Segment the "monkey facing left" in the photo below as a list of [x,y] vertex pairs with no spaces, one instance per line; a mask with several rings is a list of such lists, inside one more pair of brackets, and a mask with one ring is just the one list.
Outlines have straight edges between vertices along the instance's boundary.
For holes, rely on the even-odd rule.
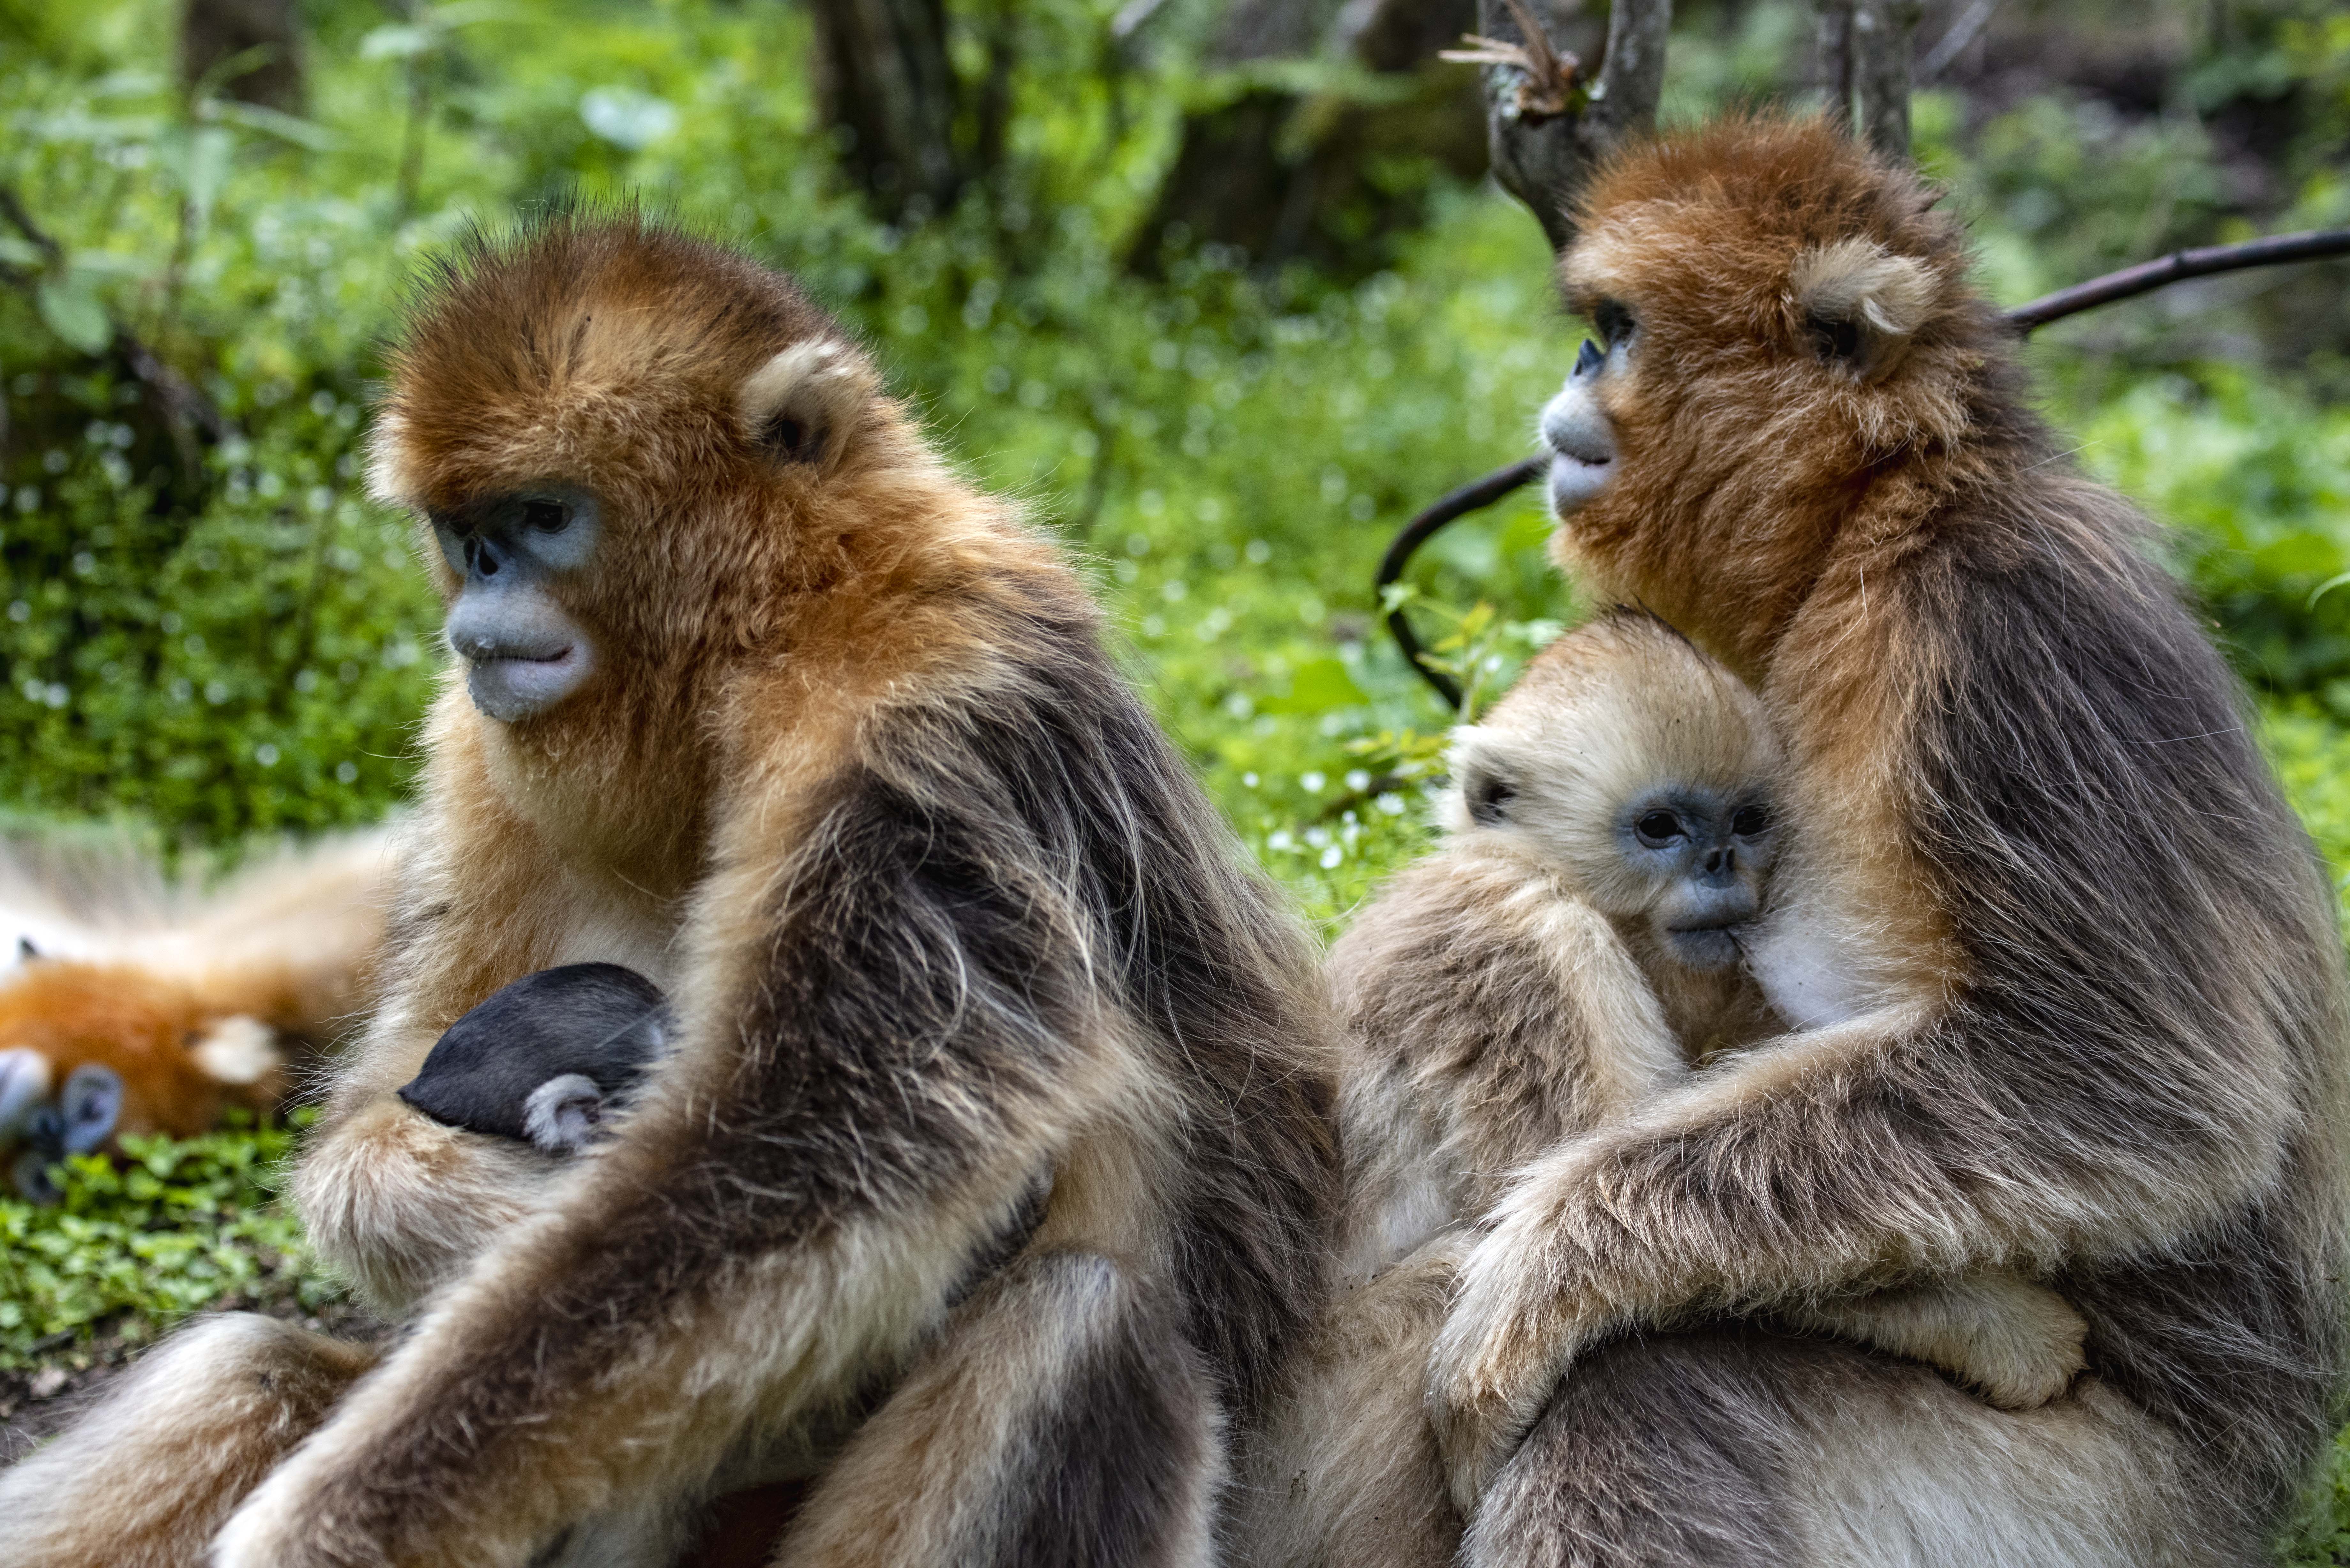
[[[1504,1212],[1518,1181],[1585,1135],[1630,1123],[1706,1074],[1725,1070],[1785,1031],[1741,952],[1772,907],[1784,753],[1761,702],[1746,684],[1655,618],[1618,607],[1551,644],[1494,710],[1453,733],[1439,846],[1384,886],[1333,949],[1326,970],[1343,1027],[1338,1120],[1347,1180],[1340,1232],[1339,1294],[1305,1349],[1271,1438],[1254,1456],[1239,1532],[1256,1568],[1438,1568],[1459,1556],[1463,1529],[1421,1400],[1430,1355],[1481,1219]],[[1760,1314],[1776,1328],[1931,1366],[2003,1410],[2034,1409],[2062,1393],[2082,1368],[2085,1322],[2052,1289],[2018,1274],[1987,1271],[1885,1291],[1787,1292]],[[1752,1317],[1751,1303],[1724,1303],[1716,1319]]]
[[[294,1187],[314,1244],[410,1332],[361,1379],[335,1349],[233,1317],[163,1349],[77,1430],[0,1480],[0,1557],[14,1564],[454,1565],[671,1562],[703,1499],[748,1480],[815,1477],[776,1562],[1198,1563],[1212,1558],[1228,1449],[1256,1427],[1278,1362],[1313,1310],[1335,1189],[1327,1025],[1307,945],[1112,667],[1097,612],[1056,550],[941,461],[843,331],[776,273],[637,217],[567,214],[442,263],[400,347],[374,445],[375,486],[422,522],[461,670],[432,710],[427,790],[393,924],[383,1006],[346,1066]],[[432,1120],[398,1097],[444,1029],[519,975],[586,961],[635,969],[672,999],[671,1038],[612,1134],[568,1158]]]

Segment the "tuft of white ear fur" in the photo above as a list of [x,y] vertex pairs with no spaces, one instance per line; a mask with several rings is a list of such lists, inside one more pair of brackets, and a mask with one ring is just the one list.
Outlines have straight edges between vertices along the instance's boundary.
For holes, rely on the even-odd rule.
[[192,1052],[200,1069],[219,1083],[242,1085],[257,1083],[284,1064],[275,1032],[256,1018],[243,1013],[220,1020],[192,1045]]
[[416,504],[414,480],[406,462],[404,422],[398,414],[387,410],[380,415],[367,443],[365,473],[369,497],[387,507],[404,508]]
[[544,1081],[527,1096],[525,1106],[525,1128],[529,1140],[545,1153],[576,1153],[592,1139],[602,1119],[604,1096],[594,1081],[580,1074],[567,1074]]
[[843,343],[820,339],[804,342],[781,351],[744,379],[737,394],[737,410],[745,435],[754,443],[773,450],[783,462],[811,462],[827,469],[836,463],[858,412],[879,388],[879,378],[863,357]]
[[1807,314],[1823,321],[1852,324],[1860,329],[1862,344],[1856,366],[1866,379],[1879,379],[1898,367],[1915,335],[1930,315],[1936,293],[1935,278],[1922,261],[1891,253],[1874,241],[1856,236],[1806,251],[1797,259],[1789,281],[1796,301]]

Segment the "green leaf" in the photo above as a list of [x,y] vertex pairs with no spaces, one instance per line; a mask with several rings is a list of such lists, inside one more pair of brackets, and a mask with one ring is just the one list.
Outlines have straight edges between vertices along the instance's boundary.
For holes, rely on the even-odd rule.
[[2342,569],[2344,563],[2342,545],[2327,535],[2303,530],[2288,534],[2270,541],[2253,553],[2253,563],[2259,570],[2278,577],[2331,573]]
[[1335,709],[1360,705],[1368,701],[1342,661],[1336,658],[1324,658],[1303,663],[1296,671],[1288,695],[1263,700],[1256,705],[1262,711],[1273,713],[1316,714]]
[[95,354],[104,350],[112,340],[114,324],[86,274],[76,272],[62,279],[44,281],[37,291],[37,307],[44,321],[65,341],[83,352]]
[[313,151],[329,151],[340,145],[341,139],[334,132],[311,121],[263,106],[217,99],[207,101],[207,112],[210,117],[281,139]]
[[200,225],[206,222],[227,178],[234,143],[231,132],[217,127],[207,127],[196,131],[191,139],[186,159],[183,193]]
[[440,30],[428,25],[394,24],[378,27],[364,35],[359,45],[359,57],[368,60],[412,58],[432,51],[440,42]]

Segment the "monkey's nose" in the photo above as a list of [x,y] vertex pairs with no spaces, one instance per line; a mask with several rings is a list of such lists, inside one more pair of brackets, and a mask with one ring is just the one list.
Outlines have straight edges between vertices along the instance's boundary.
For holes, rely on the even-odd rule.
[[1585,376],[1595,372],[1605,363],[1605,355],[1593,339],[1586,338],[1583,341],[1572,372],[1576,376]]

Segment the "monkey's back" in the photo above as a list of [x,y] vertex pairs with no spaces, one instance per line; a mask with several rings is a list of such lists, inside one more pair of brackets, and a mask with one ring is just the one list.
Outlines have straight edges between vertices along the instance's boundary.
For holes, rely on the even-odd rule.
[[[1195,1345],[1226,1381],[1236,1417],[1253,1419],[1289,1348],[1319,1304],[1337,1182],[1332,1104],[1330,1023],[1310,945],[1296,920],[1244,853],[1103,647],[1097,614],[1064,571],[1010,574],[972,592],[962,613],[981,653],[965,681],[938,681],[936,689],[976,694],[942,704],[909,706],[868,727],[864,765],[882,777],[908,812],[998,824],[1035,856],[1080,915],[1093,973],[1155,1071],[1180,1092],[1180,1156],[1157,1195]],[[955,874],[984,877],[990,868],[974,863]]]
[[[2123,1262],[2077,1265],[2054,1282],[2090,1321],[2093,1371],[2185,1436],[2253,1519],[2277,1517],[2337,1421],[2346,1378],[2344,1302],[2345,981],[2332,895],[2312,847],[2261,757],[2241,689],[2147,550],[2147,525],[2115,495],[2058,472],[2026,466],[2024,480],[1987,490],[1939,520],[1896,592],[1896,616],[1920,645],[1967,654],[1941,661],[1916,701],[1922,743],[1916,775],[1899,781],[1914,832],[1965,950],[1965,970],[1944,1039],[2014,1055],[2003,1136],[2042,1139],[2062,1155],[2071,1116],[2115,1121],[2144,1154],[2142,1170],[2083,1174],[2159,1196],[2168,1159],[2241,1161],[2251,1194],[2218,1223],[2166,1235],[2157,1214],[2124,1213],[2149,1240]],[[2215,1074],[2275,1137],[2272,1147],[2213,1147],[2246,1107],[2214,1107],[2174,1087]],[[1960,1107],[1943,1131],[1964,1138],[1974,1113]]]

